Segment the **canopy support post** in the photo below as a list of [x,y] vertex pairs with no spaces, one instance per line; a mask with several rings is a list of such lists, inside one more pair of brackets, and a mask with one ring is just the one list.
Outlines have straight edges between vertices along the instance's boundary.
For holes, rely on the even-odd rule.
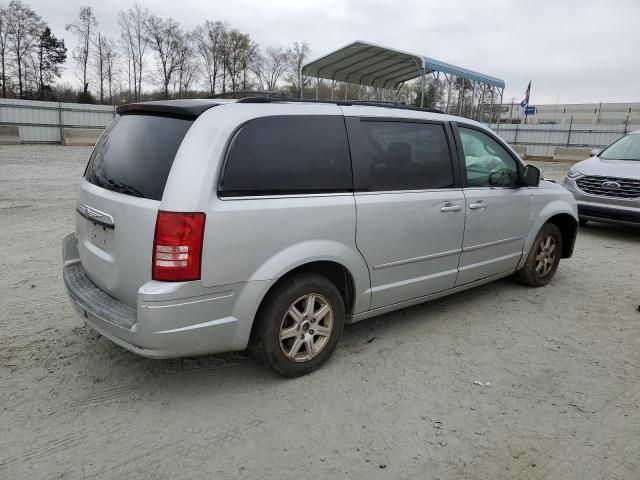
[[302,68],[300,68],[298,77],[300,90],[300,99],[303,99],[303,83]]
[[316,88],[315,99],[318,100],[319,98],[319,91],[320,79],[318,76],[316,79]]
[[331,99],[333,102],[334,98],[334,92],[335,80],[332,80],[331,85]]
[[476,82],[474,79],[472,82],[471,101],[470,118],[473,118],[474,111],[475,93]]
[[421,76],[421,108],[424,108],[424,103],[425,85],[425,73],[424,68],[423,68]]
[[445,112],[447,114],[449,113],[449,109],[451,94],[451,87],[452,87],[451,83],[452,79],[452,75],[450,73],[448,77],[447,76],[445,73],[445,78],[449,79],[448,80],[448,89],[447,102]]
[[345,84],[345,101],[347,101],[348,97],[349,84],[347,81]]
[[502,106],[503,98],[504,88],[501,88],[500,91],[500,102],[499,106],[497,124],[497,128],[496,132],[499,133],[501,120]]
[[489,119],[489,128],[491,128],[493,118],[494,102],[494,88],[495,87],[491,86],[491,103]]
[[459,110],[458,116],[462,116],[463,112],[464,96],[464,87],[465,83],[464,80],[466,80],[462,77],[460,77],[459,76],[461,85],[459,93],[459,106],[458,110]]

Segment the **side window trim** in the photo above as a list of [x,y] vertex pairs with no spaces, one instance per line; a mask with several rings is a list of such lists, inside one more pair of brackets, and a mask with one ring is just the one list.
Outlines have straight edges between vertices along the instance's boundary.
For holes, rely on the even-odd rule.
[[[441,120],[398,117],[393,117],[345,116],[345,121],[349,141],[353,180],[354,193],[396,193],[422,191],[437,191],[459,189],[463,187],[463,181],[464,177],[457,156],[458,155],[455,135],[451,128],[450,122]],[[444,131],[448,149],[451,168],[454,182],[452,187],[440,188],[427,188],[415,190],[403,190],[371,191],[365,186],[359,185],[357,179],[356,165],[359,163],[358,158],[365,151],[364,144],[365,143],[361,126],[363,122],[392,122],[405,123],[438,125],[442,127]]]
[[[523,176],[523,172],[525,166],[519,158],[513,154],[503,140],[498,137],[492,132],[486,130],[475,125],[459,122],[450,122],[454,136],[457,153],[457,159],[459,168],[461,172],[461,184],[463,188],[503,188],[507,189],[520,188]],[[518,181],[519,185],[515,187],[469,187],[467,180],[466,163],[459,130],[459,127],[470,129],[480,132],[488,136],[499,144],[515,162],[518,170]]]

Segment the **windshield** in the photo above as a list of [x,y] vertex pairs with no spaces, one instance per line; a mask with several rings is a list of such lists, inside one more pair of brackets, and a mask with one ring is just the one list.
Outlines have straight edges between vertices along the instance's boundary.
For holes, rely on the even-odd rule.
[[600,154],[599,157],[606,160],[625,160],[640,161],[640,134],[631,134],[623,137],[611,145]]
[[85,174],[86,180],[103,188],[128,195],[157,200],[161,200],[167,179],[176,153],[186,133],[193,121],[179,118],[136,114],[128,114],[118,117],[103,134],[90,159]]

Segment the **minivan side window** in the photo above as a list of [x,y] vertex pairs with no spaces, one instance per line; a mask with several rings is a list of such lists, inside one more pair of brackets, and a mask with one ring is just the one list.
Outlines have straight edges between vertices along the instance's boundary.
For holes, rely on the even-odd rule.
[[357,191],[388,191],[434,189],[454,187],[454,179],[450,151],[443,124],[405,121],[383,121],[362,119],[360,123],[361,140],[354,155],[354,178]]
[[343,116],[298,115],[294,116],[268,116],[255,119],[242,126],[233,139],[229,148],[219,187],[219,196],[241,196],[346,192],[353,191],[350,157],[345,125]]
[[467,186],[472,187],[510,187],[517,186],[519,182],[518,168],[516,161],[498,142],[486,134],[474,129],[459,127],[460,138],[464,153],[467,176]]

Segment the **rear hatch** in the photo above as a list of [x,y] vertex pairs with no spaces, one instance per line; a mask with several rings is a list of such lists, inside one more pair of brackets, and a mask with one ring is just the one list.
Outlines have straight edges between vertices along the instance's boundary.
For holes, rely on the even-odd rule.
[[76,214],[76,233],[80,258],[88,277],[103,290],[118,300],[135,308],[137,301],[137,290],[151,279],[152,255],[156,218],[167,180],[176,153],[195,117],[168,112],[156,111],[160,108],[156,105],[154,111],[146,111],[141,108],[125,108],[104,133],[95,148],[88,163],[79,193]]

